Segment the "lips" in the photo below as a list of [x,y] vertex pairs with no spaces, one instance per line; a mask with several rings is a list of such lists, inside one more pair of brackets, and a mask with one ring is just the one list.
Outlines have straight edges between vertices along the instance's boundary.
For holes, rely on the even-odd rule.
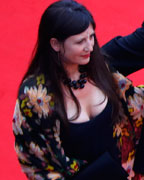
[[82,55],[82,57],[86,58],[90,57],[90,54],[86,54],[88,55]]

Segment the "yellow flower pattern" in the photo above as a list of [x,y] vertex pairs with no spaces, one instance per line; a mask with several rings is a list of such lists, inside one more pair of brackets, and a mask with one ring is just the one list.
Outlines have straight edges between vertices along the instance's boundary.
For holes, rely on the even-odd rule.
[[54,171],[54,167],[50,165],[49,165],[44,169],[50,171]]
[[43,116],[45,119],[48,115],[50,107],[49,109],[49,103],[51,99],[51,96],[47,95],[47,91],[45,87],[44,89],[41,84],[37,87],[39,88],[37,90],[36,86],[32,87],[28,90],[27,89],[27,94],[29,98],[29,102],[27,102],[27,105],[30,109],[31,108],[33,107],[33,111],[37,113],[38,113],[38,117],[41,118]]
[[26,105],[29,99],[28,98],[27,96],[23,101],[22,99],[21,108],[24,108]]
[[72,164],[70,166],[76,173],[79,169],[77,162],[74,160]]
[[39,75],[36,79],[37,79],[37,85],[44,84],[45,84],[45,79],[43,74]]
[[26,116],[31,117],[32,117],[32,114],[31,109],[26,108],[22,111],[24,112]]

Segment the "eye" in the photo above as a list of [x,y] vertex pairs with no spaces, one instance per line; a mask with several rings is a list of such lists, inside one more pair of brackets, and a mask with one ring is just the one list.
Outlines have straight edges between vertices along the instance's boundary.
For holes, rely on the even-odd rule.
[[79,41],[78,40],[77,44],[81,44],[86,40],[84,39],[83,39]]
[[92,34],[90,37],[90,39],[93,39],[95,34]]

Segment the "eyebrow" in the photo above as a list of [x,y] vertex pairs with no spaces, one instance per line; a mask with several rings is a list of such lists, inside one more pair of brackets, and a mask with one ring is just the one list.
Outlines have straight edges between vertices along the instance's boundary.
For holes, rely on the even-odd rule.
[[[77,41],[81,41],[87,39],[85,38],[81,38]],[[90,35],[90,36],[95,35],[95,32],[92,32]]]

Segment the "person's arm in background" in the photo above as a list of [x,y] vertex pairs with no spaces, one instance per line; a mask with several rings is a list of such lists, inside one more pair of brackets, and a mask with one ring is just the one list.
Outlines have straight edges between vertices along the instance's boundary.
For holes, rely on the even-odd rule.
[[135,31],[131,34],[127,36],[121,37],[123,36],[118,36],[114,38],[107,43],[101,47],[101,51],[107,58],[109,63],[117,70],[121,73],[126,76],[142,68],[144,68],[144,21],[142,25],[142,26]]

